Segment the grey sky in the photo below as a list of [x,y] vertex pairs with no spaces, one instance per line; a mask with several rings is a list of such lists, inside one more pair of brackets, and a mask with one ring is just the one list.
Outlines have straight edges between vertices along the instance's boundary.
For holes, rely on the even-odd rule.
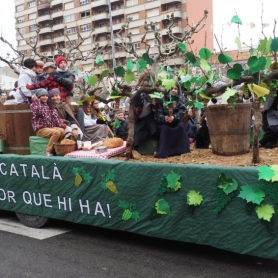
[[[264,4],[264,13],[263,18],[264,23],[270,24],[270,26],[264,29],[267,36],[273,36],[274,19],[278,19],[276,6],[274,0],[230,0],[213,0],[214,6],[214,24],[213,28],[218,40],[220,40],[222,29],[222,24],[224,27],[222,42],[227,49],[236,49],[236,45],[234,41],[238,33],[236,24],[228,25],[236,10],[238,15],[244,24],[240,27],[241,41],[249,45],[252,37],[253,46],[258,43],[259,38],[262,38],[261,31],[261,23],[262,1]],[[16,44],[15,40],[14,17],[14,0],[1,0],[0,9],[0,26],[3,32],[3,36],[15,46]],[[6,46],[0,41],[0,55],[6,57],[6,53],[10,51],[9,47]],[[250,23],[255,23],[255,28],[251,29],[250,27]],[[219,47],[215,44],[216,51],[219,51]],[[207,0],[198,0],[202,2]],[[277,35],[278,37],[278,29],[277,31]]]

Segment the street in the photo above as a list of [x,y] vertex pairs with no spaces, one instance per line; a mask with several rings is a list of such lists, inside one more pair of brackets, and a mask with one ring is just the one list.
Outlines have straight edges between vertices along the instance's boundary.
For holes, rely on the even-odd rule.
[[277,277],[278,265],[277,261],[249,256],[241,255],[206,246],[163,240],[129,233],[98,228],[54,220],[46,227],[38,230],[25,227],[19,222],[13,213],[1,211],[0,216],[1,259],[0,266],[0,277],[18,277],[22,278],[27,277],[51,277],[65,278],[76,277],[96,277],[100,278],[111,277],[176,277],[261,277]]

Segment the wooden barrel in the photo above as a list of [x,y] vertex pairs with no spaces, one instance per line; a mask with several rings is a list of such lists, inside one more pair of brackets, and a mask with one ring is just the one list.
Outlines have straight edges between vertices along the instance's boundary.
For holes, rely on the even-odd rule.
[[4,141],[4,153],[25,154],[30,154],[29,137],[35,135],[31,124],[32,114],[29,104],[20,104],[16,105],[0,105],[0,139]]
[[225,155],[229,156],[234,155],[248,153],[250,150],[250,143],[251,121],[251,109],[252,103],[239,103],[235,105],[235,109],[233,109],[227,105],[212,105],[205,108],[205,112],[207,120],[211,142],[212,152],[219,155]]

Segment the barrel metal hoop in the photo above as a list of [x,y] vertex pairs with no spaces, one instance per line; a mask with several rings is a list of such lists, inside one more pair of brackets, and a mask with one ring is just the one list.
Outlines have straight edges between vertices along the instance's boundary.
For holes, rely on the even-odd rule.
[[231,135],[246,134],[250,133],[250,130],[231,130],[227,131],[220,131],[210,132],[209,130],[209,134],[212,135]]
[[4,111],[0,111],[0,114],[10,114],[11,113],[12,114],[16,112],[17,113],[29,113],[32,111],[30,110],[2,110]]

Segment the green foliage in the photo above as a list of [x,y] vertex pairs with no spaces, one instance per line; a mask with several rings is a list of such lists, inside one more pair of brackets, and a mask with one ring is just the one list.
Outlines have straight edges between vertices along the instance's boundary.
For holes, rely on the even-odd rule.
[[102,65],[104,61],[103,57],[99,55],[97,55],[96,58],[96,63],[98,66],[102,66]]
[[182,176],[177,173],[172,171],[171,172],[171,173],[166,176],[166,179],[168,183],[167,187],[168,187],[175,190],[176,192],[180,187],[181,189],[181,185],[179,181],[181,177]]
[[104,70],[104,72],[103,70],[101,74],[102,78],[108,77],[106,76],[109,76],[109,70]]
[[265,194],[265,193],[261,186],[257,185],[253,186],[253,187],[249,185],[244,185],[246,186],[241,186],[241,191],[239,195],[237,196],[239,197],[246,200],[248,204],[248,202],[252,202],[252,203],[260,205],[260,203],[264,200]]
[[139,213],[136,210],[136,204],[134,203],[130,203],[124,200],[119,200],[119,207],[123,209],[124,210],[122,216],[122,220],[126,221],[130,219],[135,219],[133,220],[138,221],[139,217]]
[[88,84],[92,86],[93,86],[98,82],[98,78],[95,74],[94,76],[91,76],[88,81]]
[[200,57],[206,60],[208,60],[212,55],[210,50],[206,48],[201,48],[199,51],[199,53]]
[[227,76],[231,79],[240,79],[241,75],[242,72],[244,71],[241,64],[234,64],[232,69],[229,69],[227,72]]
[[235,40],[235,42],[237,45],[238,50],[241,50],[242,49],[242,45],[241,42],[240,37],[236,37]]
[[132,83],[130,82],[135,81],[135,76],[134,72],[133,72],[129,70],[128,70],[125,75],[124,78],[127,83]]
[[257,56],[253,56],[249,58],[247,63],[250,68],[250,71],[251,69],[252,73],[254,73],[258,72],[264,69],[267,61],[265,57],[263,56],[262,56],[259,58],[255,57]]
[[274,208],[271,204],[267,204],[263,205],[262,203],[262,205],[257,207],[256,210],[257,215],[259,219],[263,219],[264,220],[270,222],[272,217],[275,212]]
[[265,55],[269,54],[271,51],[271,46],[272,40],[271,38],[269,39],[265,38],[261,40],[260,41],[259,45],[257,49],[263,53]]
[[147,65],[146,61],[142,58],[140,59],[136,62],[136,66],[138,73],[140,73],[144,71],[147,67],[145,66]]
[[185,44],[181,42],[178,43],[178,47],[180,51],[180,52],[184,53],[185,52],[187,48]]
[[231,178],[228,178],[225,174],[221,173],[217,180],[217,187],[223,190],[227,195],[232,192],[236,190],[238,188],[238,184],[236,180]]
[[202,102],[194,102],[194,107],[198,110],[200,110],[204,108],[204,106]]
[[120,67],[114,68],[114,73],[117,75],[115,76],[124,77],[125,73],[125,71],[123,67],[122,66],[118,66]]
[[168,202],[163,199],[159,199],[155,204],[155,208],[158,214],[168,214],[170,211],[170,207],[168,203]]
[[278,37],[276,37],[272,40],[271,45],[271,52],[272,50],[275,54],[278,50]]
[[273,169],[272,169],[266,165],[263,165],[257,168],[259,176],[258,180],[259,178],[259,180],[263,180],[270,181],[271,180],[275,173],[274,173]]
[[201,205],[201,204],[203,200],[202,194],[201,196],[200,193],[193,190],[190,190],[187,194],[187,204],[190,205],[197,206]]
[[175,84],[175,80],[173,79],[163,79],[162,82],[162,86],[165,87],[166,90],[168,91],[175,87],[176,86]]
[[229,55],[222,53],[218,56],[218,61],[222,64],[226,64],[232,62],[233,62],[232,56],[231,58]]
[[153,94],[149,94],[150,97],[153,98],[158,98],[159,99],[163,97],[163,93],[155,92]]
[[223,95],[223,99],[227,101],[232,97],[236,95],[237,91],[237,90],[231,88],[227,88]]
[[205,72],[209,72],[211,70],[211,66],[210,65],[207,61],[208,60],[203,59],[200,59],[200,66]]
[[236,23],[242,25],[242,22],[238,15],[234,15],[231,20],[231,23]]
[[134,67],[134,65],[131,59],[128,59],[127,65],[127,69],[130,71],[132,71],[132,70]]
[[146,62],[147,64],[152,65],[153,64],[153,60],[151,59],[147,53],[144,53],[142,56],[142,57]]
[[195,64],[197,61],[195,55],[191,52],[187,52],[186,55],[187,59],[193,64]]
[[228,194],[228,195],[221,189],[217,187],[214,188],[214,193],[217,200],[216,199],[215,205],[215,209],[213,211],[214,214],[216,215],[220,213],[227,205],[232,199],[235,195],[233,192]]

